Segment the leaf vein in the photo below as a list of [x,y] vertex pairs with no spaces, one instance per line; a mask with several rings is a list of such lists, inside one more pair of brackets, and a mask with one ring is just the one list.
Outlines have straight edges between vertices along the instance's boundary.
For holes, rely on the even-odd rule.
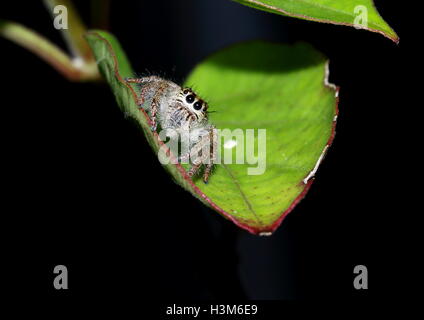
[[261,220],[253,208],[252,205],[243,191],[240,185],[237,181],[237,180],[229,168],[224,164],[222,164],[222,165],[231,178],[233,182],[236,186],[240,193],[247,207],[252,213],[255,218],[260,225],[264,225],[263,224]]

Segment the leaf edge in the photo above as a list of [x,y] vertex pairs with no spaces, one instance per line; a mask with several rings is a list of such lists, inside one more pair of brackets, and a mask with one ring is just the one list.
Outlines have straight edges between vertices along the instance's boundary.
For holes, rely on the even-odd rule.
[[[366,30],[371,32],[380,34],[389,39],[398,45],[400,41],[400,38],[391,26],[385,21],[376,8],[373,0],[372,1],[373,6],[379,16],[386,24],[389,30],[393,33],[392,35],[382,30],[375,29],[367,27],[363,27],[357,28],[354,23],[337,22],[332,20],[322,19],[312,17],[305,15],[293,13],[287,11],[281,8],[276,7],[271,5],[265,4],[260,1],[256,0],[242,0],[250,3],[244,5],[248,6],[252,8],[276,14],[272,11],[277,11],[279,14],[290,17],[315,22],[337,25],[344,26],[353,27],[359,29]],[[232,0],[238,3],[244,4],[237,0]],[[261,6],[263,8],[257,8]]]

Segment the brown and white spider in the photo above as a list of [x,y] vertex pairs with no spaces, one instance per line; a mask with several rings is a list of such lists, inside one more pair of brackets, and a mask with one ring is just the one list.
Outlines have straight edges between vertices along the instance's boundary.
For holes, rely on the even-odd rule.
[[189,158],[191,166],[188,172],[189,177],[193,177],[204,163],[203,181],[207,183],[216,157],[217,143],[215,127],[209,123],[207,114],[208,104],[204,101],[190,88],[182,88],[174,82],[163,79],[157,76],[149,76],[140,78],[125,78],[126,83],[134,83],[140,85],[141,89],[137,103],[139,107],[144,107],[147,111],[150,117],[152,131],[157,131],[158,123],[162,130],[172,129],[182,136],[188,132],[190,138],[188,144],[188,152],[182,155],[179,159]]

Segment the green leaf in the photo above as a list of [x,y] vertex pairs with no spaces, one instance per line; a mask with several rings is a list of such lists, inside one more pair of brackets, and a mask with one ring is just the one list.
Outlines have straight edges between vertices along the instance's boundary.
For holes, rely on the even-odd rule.
[[[236,45],[214,54],[196,67],[188,78],[186,84],[195,88],[202,97],[209,101],[210,110],[217,112],[210,114],[211,121],[220,129],[256,129],[266,129],[266,169],[263,175],[247,175],[247,169],[256,166],[248,164],[217,164],[207,185],[198,179],[193,182],[180,164],[170,164],[165,166],[175,181],[203,202],[242,228],[256,234],[269,234],[277,229],[283,219],[303,197],[311,185],[315,171],[333,138],[337,108],[337,87],[327,84],[326,59],[307,44],[291,46],[258,42],[250,42]],[[87,39],[93,50],[101,72],[109,83],[121,109],[140,125],[155,153],[162,144],[157,135],[150,130],[146,113],[135,105],[136,91],[122,80],[134,75],[122,49],[114,37],[104,32],[94,31],[87,34]]]
[[[399,37],[394,31],[382,18],[379,14],[374,5],[373,0],[233,0],[245,5],[258,9],[273,13],[307,20],[355,27],[359,29],[364,29],[381,34],[397,43],[399,42]],[[364,20],[357,18],[362,14],[367,14],[367,25]]]

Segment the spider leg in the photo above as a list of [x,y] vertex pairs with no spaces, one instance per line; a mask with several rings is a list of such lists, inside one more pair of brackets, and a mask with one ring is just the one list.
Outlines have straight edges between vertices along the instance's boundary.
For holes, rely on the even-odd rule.
[[193,177],[198,171],[202,164],[201,162],[197,164],[192,164],[192,165],[188,172],[189,177]]
[[156,117],[160,104],[160,100],[164,90],[166,89],[167,85],[165,82],[162,82],[157,89],[153,97],[150,108],[151,125],[151,129],[152,131],[156,131],[157,127],[157,121]]
[[155,76],[148,76],[150,77],[136,78],[125,78],[126,83],[130,83],[143,84],[140,95],[137,99],[137,105],[140,106],[144,105],[146,95],[149,90],[156,89],[150,106],[151,130],[156,132],[157,126],[157,120],[156,118],[160,104],[161,95],[168,85],[166,81],[165,81],[159,77]]
[[190,153],[190,157],[192,160],[192,167],[190,168],[189,175],[191,177],[197,172],[202,164],[206,166],[203,175],[203,179],[204,183],[208,183],[209,178],[216,159],[217,142],[215,132],[215,128],[211,127],[206,135],[202,136],[200,140],[191,148]]
[[140,94],[137,100],[137,104],[138,106],[142,106],[145,101],[146,93],[158,82],[163,80],[156,76],[149,76],[151,77],[135,78],[125,78],[125,82],[127,83],[144,84],[142,87]]
[[210,146],[209,163],[206,164],[203,176],[203,180],[205,184],[207,184],[213,167],[216,160],[217,144],[217,139],[216,132],[214,127],[211,127],[209,131]]
[[153,84],[152,83],[148,83],[142,87],[140,94],[137,100],[137,105],[140,107],[144,104],[146,95],[149,89],[150,90],[153,86]]
[[189,153],[190,157],[191,167],[188,172],[189,177],[193,177],[199,170],[203,163],[203,155],[199,155],[199,152],[202,148],[203,144],[201,138],[195,145],[190,148],[190,152]]
[[188,172],[189,177],[193,177],[198,171],[202,165],[202,160],[198,153],[200,149],[199,147],[200,143],[198,143],[192,147],[189,154],[190,156],[191,167]]
[[125,82],[130,83],[134,83],[139,84],[155,82],[163,81],[160,77],[156,76],[147,76],[149,77],[135,78],[124,78]]
[[127,83],[138,83],[136,84],[142,83],[142,79],[144,78],[128,78],[128,77],[123,80]]
[[207,184],[213,167],[213,166],[212,162],[211,164],[207,164],[205,167],[205,169],[203,175],[203,181],[206,185]]

